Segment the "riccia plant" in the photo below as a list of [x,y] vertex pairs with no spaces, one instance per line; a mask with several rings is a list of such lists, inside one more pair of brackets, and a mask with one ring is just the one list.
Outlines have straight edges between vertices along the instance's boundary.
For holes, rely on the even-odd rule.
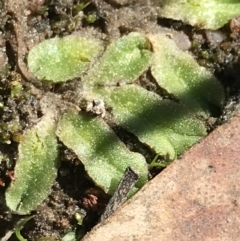
[[[53,111],[56,107],[52,106],[39,121],[37,125],[28,130],[19,146],[19,157],[15,169],[15,182],[12,182],[6,193],[6,201],[9,208],[20,214],[27,214],[46,198],[55,179],[57,172],[59,151],[57,138],[67,147],[75,153],[84,165],[88,174],[96,184],[109,194],[113,194],[127,167],[133,168],[140,176],[133,193],[145,184],[148,179],[148,164],[140,153],[132,152],[122,143],[104,117],[106,112],[105,106],[112,110],[108,113],[112,122],[132,133],[143,143],[151,148],[153,152],[170,162],[207,134],[205,120],[211,116],[212,108],[221,107],[224,100],[224,89],[211,73],[196,63],[192,56],[180,50],[171,39],[162,34],[148,35],[133,32],[108,45],[105,50],[102,41],[95,39],[88,40],[82,36],[74,35],[46,40],[33,48],[30,52],[28,58],[28,64],[31,72],[41,81],[52,83],[60,83],[81,75],[82,87],[75,91],[80,92],[83,100],[87,99],[89,103],[101,103],[100,108],[96,105],[91,106],[90,110],[98,116],[84,111],[80,111],[73,105],[62,112]],[[149,68],[158,85],[171,95],[178,101],[164,99],[159,95],[136,84],[135,81]],[[123,79],[126,84],[117,84]]]

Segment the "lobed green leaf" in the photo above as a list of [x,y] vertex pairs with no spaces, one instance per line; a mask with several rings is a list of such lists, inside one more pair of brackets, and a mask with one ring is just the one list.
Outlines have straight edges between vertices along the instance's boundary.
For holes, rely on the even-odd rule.
[[65,37],[61,38],[56,37],[42,42],[31,49],[28,56],[28,66],[31,72],[40,80],[47,81],[51,83],[65,82],[66,81],[80,76],[98,54],[102,51],[103,47],[100,41],[92,38],[83,37],[76,35],[70,35]]
[[19,144],[19,156],[14,171],[15,181],[12,182],[6,192],[6,204],[11,210],[19,214],[27,214],[36,208],[48,195],[57,175],[58,161],[58,155],[57,140],[55,134],[56,124],[52,113],[43,117],[39,123],[31,129],[26,132],[24,136],[24,140]]
[[139,181],[136,184],[137,189],[147,182],[148,171],[146,162],[143,156],[137,153],[130,152],[126,147],[119,139],[111,129],[104,121],[97,117],[95,118],[85,113],[78,113],[70,108],[59,121],[56,134],[59,138],[66,146],[74,151],[82,162],[83,163],[88,174],[96,184],[102,188],[106,193],[113,194],[125,171],[128,166],[132,167],[135,171],[139,173],[140,177]]
[[129,34],[110,44],[99,61],[99,63],[91,69],[89,75],[85,78],[85,82],[89,84],[90,83],[94,85],[110,85],[115,84],[119,81],[123,80],[129,82],[136,80],[143,72],[149,68],[151,61],[152,54],[149,48],[149,43],[146,39],[141,33],[133,32]]
[[153,62],[151,69],[152,74],[158,83],[160,87],[167,91],[170,94],[190,108],[195,113],[208,117],[223,105],[224,101],[224,91],[223,87],[213,74],[205,68],[198,65],[195,59],[190,54],[185,52],[178,48],[175,42],[162,34],[150,35],[148,36],[152,44],[153,50],[154,51]]
[[213,30],[218,29],[225,25],[228,21],[237,16],[240,15],[240,4],[239,0],[200,0],[202,1],[196,0],[158,0],[162,7],[160,13],[159,13],[161,17],[169,18],[182,21],[191,25],[198,27],[198,28],[213,29]]
[[190,110],[183,105],[169,100],[162,100],[157,94],[148,91],[138,86],[132,85],[126,85],[119,87],[101,89],[103,98],[106,105],[112,108],[113,117],[116,123],[136,135],[140,141],[150,146],[154,151],[160,155],[165,156],[172,160],[178,155],[195,143],[204,136],[206,135],[205,124],[193,115]]

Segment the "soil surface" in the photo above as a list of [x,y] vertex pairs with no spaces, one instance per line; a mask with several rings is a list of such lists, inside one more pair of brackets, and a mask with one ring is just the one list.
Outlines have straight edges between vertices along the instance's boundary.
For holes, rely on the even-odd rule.
[[[63,84],[51,85],[41,84],[28,70],[26,63],[26,57],[31,48],[45,39],[57,36],[65,36],[73,33],[86,34],[102,39],[107,43],[133,31],[138,31],[144,33],[159,32],[163,31],[172,33],[177,43],[182,49],[191,51],[200,64],[212,70],[224,86],[226,91],[226,106],[216,118],[211,120],[210,131],[215,126],[227,121],[237,108],[239,101],[240,75],[240,32],[233,20],[223,28],[217,31],[211,31],[199,30],[177,21],[159,18],[157,1],[111,0],[91,0],[85,7],[83,1],[75,0],[38,0],[28,1],[9,0],[0,2],[0,236],[1,240],[18,240],[14,233],[14,228],[22,217],[10,212],[5,203],[4,194],[9,184],[14,178],[14,167],[18,152],[18,145],[24,132],[36,123],[43,114],[40,103],[43,96],[50,92],[65,101],[74,103],[76,95],[75,91],[79,78]],[[61,164],[58,177],[48,198],[32,213],[34,217],[21,229],[21,234],[28,240],[36,240],[42,237],[48,237],[52,240],[60,240],[68,231],[77,230],[79,241],[82,235],[93,227],[98,221],[110,197],[100,189],[88,178],[83,166],[74,153],[61,145]],[[116,127],[115,131],[131,150],[137,149],[149,160],[153,160],[154,154],[149,149],[139,143],[137,138]],[[156,89],[156,83],[146,74],[137,81],[146,88]],[[150,174],[154,176],[160,170],[155,170]],[[79,219],[83,219],[82,223]]]

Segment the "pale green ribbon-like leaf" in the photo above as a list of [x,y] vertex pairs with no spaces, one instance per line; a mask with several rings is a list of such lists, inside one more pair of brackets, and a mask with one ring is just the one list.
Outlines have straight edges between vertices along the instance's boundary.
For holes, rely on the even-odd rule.
[[210,29],[215,30],[220,28],[225,25],[228,21],[237,16],[240,15],[240,0],[157,0],[162,6],[159,15],[162,17],[178,20],[180,20],[193,26],[204,29]]

